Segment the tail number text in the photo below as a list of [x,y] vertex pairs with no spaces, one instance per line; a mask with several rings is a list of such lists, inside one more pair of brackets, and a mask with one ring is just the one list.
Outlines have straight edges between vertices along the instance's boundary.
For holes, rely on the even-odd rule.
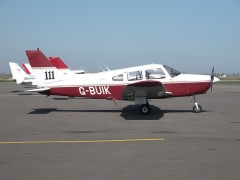
[[88,94],[92,95],[96,95],[97,93],[97,95],[108,94],[110,95],[111,94],[109,90],[109,86],[92,86],[88,87],[79,87],[79,93],[84,96]]
[[45,80],[50,80],[55,79],[54,72],[55,71],[45,71]]

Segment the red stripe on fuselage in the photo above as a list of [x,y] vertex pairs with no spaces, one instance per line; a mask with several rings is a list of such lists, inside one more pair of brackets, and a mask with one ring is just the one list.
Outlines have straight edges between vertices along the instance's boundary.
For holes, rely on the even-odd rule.
[[[112,98],[121,100],[125,98],[122,97],[122,92],[123,92],[127,85],[110,86],[106,86],[102,85],[104,86],[91,86],[69,87],[55,87],[50,89],[52,90],[45,92],[41,94],[54,95],[66,96],[75,97],[85,97],[99,99],[110,99]],[[193,83],[172,83],[167,84],[167,83],[163,84],[167,92],[171,92],[173,97],[189,96],[193,95],[206,93],[206,92],[210,87],[210,82],[197,82]],[[158,98],[162,98],[160,97],[155,97]]]
[[172,97],[189,96],[195,95],[198,94],[202,94],[206,93],[206,92],[210,87],[210,82],[195,82],[185,83],[181,82],[183,83],[175,83],[163,84],[163,85],[167,90],[167,91],[172,93]]
[[118,99],[122,99],[122,91],[125,89],[126,85],[123,85],[119,86],[89,86],[71,87],[61,87],[51,88],[50,93],[49,91],[48,95],[59,95],[63,96],[80,97],[85,97],[99,99],[112,99],[110,98]]

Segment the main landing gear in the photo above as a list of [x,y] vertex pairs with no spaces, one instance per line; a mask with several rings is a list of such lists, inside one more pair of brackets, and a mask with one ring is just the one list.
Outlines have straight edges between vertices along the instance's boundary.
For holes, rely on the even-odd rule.
[[197,103],[195,96],[194,94],[193,96],[193,103],[194,101],[193,111],[194,113],[198,113],[202,112],[202,106],[201,105]]
[[151,113],[151,108],[149,104],[146,99],[146,97],[135,97],[135,105],[138,105],[139,111],[139,113],[143,115],[147,115]]
[[150,114],[151,110],[151,108],[148,102],[146,102],[146,104],[139,105],[139,110],[140,114],[145,115],[146,115]]

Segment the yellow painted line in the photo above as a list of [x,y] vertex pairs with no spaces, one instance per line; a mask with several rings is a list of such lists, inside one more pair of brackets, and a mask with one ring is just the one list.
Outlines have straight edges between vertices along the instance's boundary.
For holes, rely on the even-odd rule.
[[49,141],[14,141],[4,142],[0,142],[0,146],[2,144],[41,144],[58,143],[99,143],[116,142],[131,142],[148,141],[162,141],[166,139],[162,138],[142,138],[140,139],[120,139],[104,140],[59,140],[53,141],[55,140]]

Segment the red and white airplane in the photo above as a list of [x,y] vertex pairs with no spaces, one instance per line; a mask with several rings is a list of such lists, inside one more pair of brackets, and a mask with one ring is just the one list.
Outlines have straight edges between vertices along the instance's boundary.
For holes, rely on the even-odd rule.
[[151,108],[148,102],[148,99],[156,99],[187,96],[193,96],[194,101],[193,112],[202,112],[202,105],[198,104],[194,95],[207,93],[206,92],[211,88],[213,84],[220,80],[214,76],[214,68],[211,75],[203,75],[183,74],[176,70],[167,66],[159,64],[152,64],[127,68],[96,73],[82,74],[76,74],[72,73],[64,74],[57,69],[39,49],[36,50],[27,50],[26,53],[38,84],[38,88],[28,91],[37,92],[47,95],[55,95],[75,97],[84,97],[100,99],[124,100],[135,101],[135,104],[139,106],[139,112],[144,115],[151,113]]

